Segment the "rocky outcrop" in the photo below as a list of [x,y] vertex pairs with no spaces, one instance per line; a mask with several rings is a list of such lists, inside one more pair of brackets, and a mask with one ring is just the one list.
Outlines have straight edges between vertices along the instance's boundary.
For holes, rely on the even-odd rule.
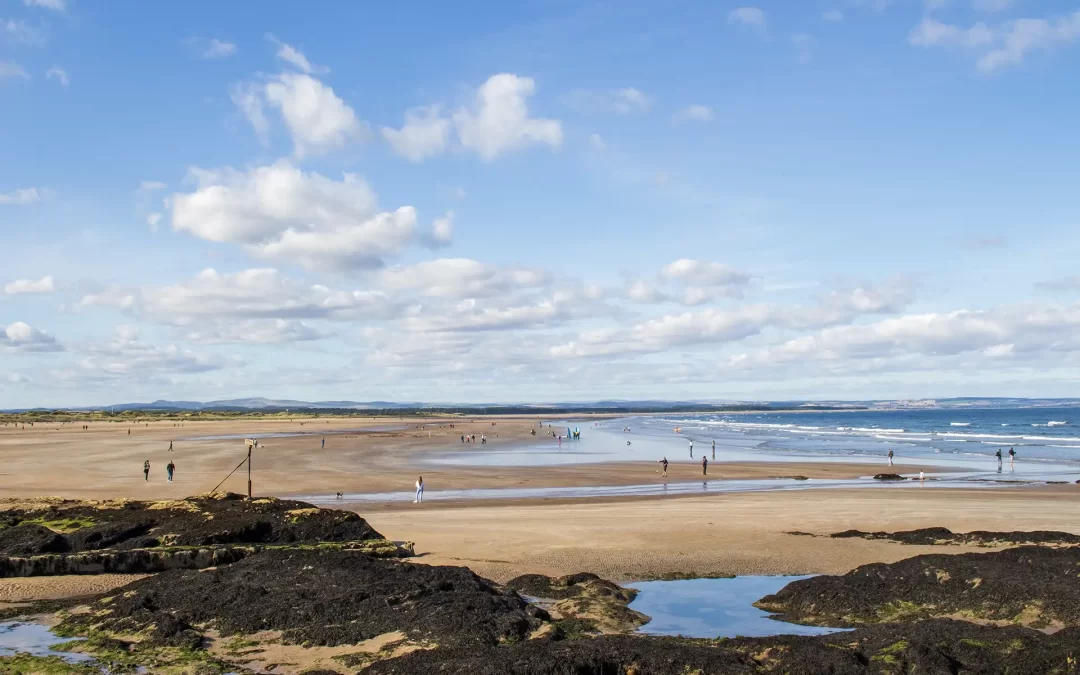
[[95,602],[88,613],[69,615],[58,628],[68,635],[84,635],[89,633],[142,634],[147,645],[197,644],[199,631],[213,627],[224,636],[279,630],[286,644],[351,645],[399,630],[412,641],[427,645],[468,646],[492,646],[525,638],[547,618],[545,612],[531,606],[513,591],[504,590],[464,568],[428,566],[374,558],[357,552],[291,549],[267,550],[224,567],[201,571],[169,571],[132,583],[110,597]]
[[554,578],[533,574],[520,576],[509,581],[506,586],[533,599],[540,606],[547,610],[555,624],[555,629],[565,635],[609,634],[630,632],[648,622],[649,617],[627,607],[637,596],[637,591],[617,585],[589,572]]
[[782,614],[785,620],[819,625],[844,626],[955,616],[976,620],[1041,627],[1080,625],[1080,547],[1054,548],[1037,546],[1013,548],[1001,552],[951,555],[923,555],[889,564],[873,564],[860,567],[842,576],[821,576],[793,582],[774,595],[768,596],[756,603],[759,608]]
[[828,535],[833,538],[859,538],[871,540],[884,540],[913,545],[946,545],[992,547],[998,547],[1024,545],[1038,545],[1057,546],[1080,545],[1080,535],[1056,531],[1006,532],[974,531],[967,533],[955,533],[945,527],[935,527],[893,533],[883,532],[864,532],[857,530],[849,530]]

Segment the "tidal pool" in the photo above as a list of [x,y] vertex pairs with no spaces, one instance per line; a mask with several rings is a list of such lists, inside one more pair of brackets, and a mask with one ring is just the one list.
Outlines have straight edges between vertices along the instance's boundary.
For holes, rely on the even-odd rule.
[[626,584],[640,593],[628,607],[649,616],[652,620],[638,630],[645,634],[702,638],[733,637],[764,637],[776,635],[802,635],[809,636],[840,632],[846,629],[805,626],[778,621],[769,614],[753,606],[754,602],[767,595],[775,593],[792,581],[808,578],[804,576],[745,576],[726,579],[701,579],[639,582]]
[[54,635],[47,626],[35,623],[11,622],[0,622],[0,656],[11,656],[21,653],[39,657],[56,656],[70,663],[93,661],[92,657],[78,653],[54,651],[52,647],[59,644],[71,642],[72,638],[62,638]]

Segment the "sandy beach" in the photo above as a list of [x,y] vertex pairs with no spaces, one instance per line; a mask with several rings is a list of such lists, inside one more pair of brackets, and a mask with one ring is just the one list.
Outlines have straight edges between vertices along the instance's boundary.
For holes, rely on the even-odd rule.
[[[701,575],[838,573],[865,563],[896,560],[926,551],[896,543],[829,539],[785,534],[794,530],[823,535],[851,528],[893,531],[940,525],[959,531],[982,529],[1080,531],[1080,486],[981,489],[832,489],[656,498],[486,500],[348,505],[394,540],[415,542],[419,563],[463,565],[498,581],[526,572],[561,574],[588,571],[619,580]],[[85,431],[77,424],[0,429],[0,495],[25,498],[49,495],[94,499],[168,499],[203,493],[217,485],[245,456],[244,436],[261,438],[254,465],[255,494],[279,496],[349,492],[396,492],[409,490],[421,470],[430,489],[550,487],[660,483],[656,462],[616,462],[545,467],[425,466],[423,460],[435,453],[486,452],[534,441],[535,418],[506,418],[434,419],[357,418],[186,422],[182,428],[166,421],[138,425],[96,421]],[[801,475],[813,478],[854,478],[889,469],[881,464],[800,461],[784,462],[723,462],[722,455],[709,472],[722,480]],[[698,460],[672,459],[669,476],[671,482],[701,480]],[[243,468],[221,486],[222,490],[246,491],[246,472]],[[487,445],[461,444],[461,434],[489,435]],[[166,483],[163,466],[171,460],[177,464],[177,480]],[[2,593],[9,602],[24,599],[27,593],[8,588]],[[150,481],[143,481],[142,461],[151,461]],[[70,594],[90,592],[75,581]],[[908,474],[922,467],[904,466]]]

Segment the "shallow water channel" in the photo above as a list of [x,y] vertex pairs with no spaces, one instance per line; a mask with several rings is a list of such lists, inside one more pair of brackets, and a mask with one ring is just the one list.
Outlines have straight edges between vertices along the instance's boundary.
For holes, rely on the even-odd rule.
[[72,663],[92,661],[91,657],[78,653],[55,651],[51,648],[57,645],[71,642],[72,638],[62,638],[54,635],[47,626],[35,623],[15,622],[0,622],[0,656],[10,656],[20,653],[41,657],[53,656],[61,658],[65,661]]
[[845,629],[805,626],[778,621],[769,614],[754,607],[753,603],[765,596],[776,592],[793,581],[806,578],[799,576],[743,576],[727,579],[701,579],[637,582],[626,585],[639,591],[638,597],[628,606],[652,618],[640,631],[647,634],[701,638],[734,637],[764,637],[778,635],[800,635],[809,636],[840,632]]

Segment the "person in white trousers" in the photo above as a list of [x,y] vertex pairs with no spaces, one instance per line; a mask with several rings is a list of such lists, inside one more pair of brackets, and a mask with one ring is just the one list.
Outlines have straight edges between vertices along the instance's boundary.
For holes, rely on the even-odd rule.
[[416,491],[414,503],[422,503],[423,497],[424,486],[424,482],[422,476],[419,476],[415,484]]

